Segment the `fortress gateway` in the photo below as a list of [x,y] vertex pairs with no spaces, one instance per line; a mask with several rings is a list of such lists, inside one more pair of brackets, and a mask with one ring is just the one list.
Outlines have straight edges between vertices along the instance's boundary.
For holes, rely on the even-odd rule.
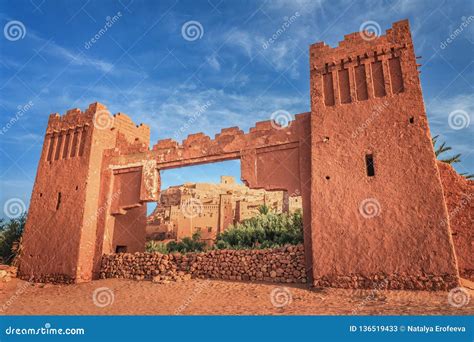
[[[94,103],[84,112],[74,108],[63,115],[50,115],[31,200],[22,246],[19,271],[21,277],[38,281],[82,282],[97,278],[103,253],[115,253],[120,245],[130,252],[143,251],[145,243],[146,203],[158,201],[161,170],[240,158],[242,180],[250,187],[301,194],[303,203],[305,252],[308,277],[315,286],[350,286],[352,277],[363,277],[362,287],[369,287],[383,275],[391,277],[391,288],[434,288],[451,288],[459,285],[458,263],[462,273],[473,274],[473,258],[469,220],[462,220],[455,228],[449,219],[438,166],[433,150],[408,21],[396,22],[383,36],[365,41],[360,33],[349,34],[334,49],[320,42],[309,47],[311,112],[298,114],[288,127],[277,127],[270,121],[258,122],[247,134],[237,127],[225,128],[212,139],[203,133],[191,134],[181,143],[168,139],[160,140],[150,149],[150,132],[146,125],[135,125],[129,117],[121,113],[111,116],[104,104]],[[461,231],[454,243],[451,234],[452,228]]]

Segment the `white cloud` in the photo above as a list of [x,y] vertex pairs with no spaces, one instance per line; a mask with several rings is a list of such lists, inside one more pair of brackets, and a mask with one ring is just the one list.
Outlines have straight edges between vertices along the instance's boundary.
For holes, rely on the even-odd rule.
[[43,38],[32,32],[29,32],[29,37],[41,44],[41,50],[39,53],[43,54],[47,54],[53,57],[61,58],[65,60],[65,61],[74,65],[78,65],[87,67],[91,67],[100,71],[105,72],[110,72],[113,68],[113,64],[103,60],[94,58],[86,55],[78,49],[77,51],[71,50],[63,47],[51,40],[46,40]]
[[221,66],[216,56],[217,55],[213,55],[206,58],[206,59],[208,63],[211,68],[217,71],[220,71],[221,67]]
[[[452,97],[438,97],[428,101],[427,106],[428,117],[431,124],[438,125],[448,125],[448,118],[450,113],[457,110],[461,110],[467,112],[471,116],[471,120],[474,120],[474,94],[459,94]],[[474,122],[472,122],[473,127],[474,126]]]
[[255,37],[251,35],[251,33],[244,30],[229,29],[230,30],[222,34],[221,40],[225,42],[229,45],[233,45],[239,48],[244,51],[246,55],[250,58],[252,58],[254,54],[257,47]]

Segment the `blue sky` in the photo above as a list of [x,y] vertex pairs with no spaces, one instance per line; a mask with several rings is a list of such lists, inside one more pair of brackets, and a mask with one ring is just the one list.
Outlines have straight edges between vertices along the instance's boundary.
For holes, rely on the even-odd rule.
[[[453,147],[453,151],[462,153],[462,163],[456,165],[457,171],[474,173],[473,137],[474,103],[473,87],[474,73],[474,1],[336,1],[332,0],[302,1],[141,1],[135,0],[97,1],[0,0],[0,19],[4,32],[0,39],[0,175],[0,206],[12,198],[18,198],[28,205],[49,114],[77,107],[83,109],[95,101],[104,103],[112,113],[123,112],[131,116],[135,122],[149,124],[152,133],[151,146],[160,138],[174,137],[178,128],[186,124],[207,102],[211,105],[177,138],[184,139],[188,134],[202,131],[212,136],[225,127],[238,126],[247,131],[258,120],[268,120],[272,112],[280,110],[296,113],[309,111],[309,81],[308,46],[321,40],[334,47],[347,33],[358,31],[364,22],[375,21],[384,32],[393,22],[409,18],[417,55],[422,56],[421,78],[425,102],[432,132]],[[168,171],[163,174],[164,186],[191,181],[217,181],[222,173],[240,177],[239,162],[231,162]],[[183,34],[183,25],[193,20],[200,25],[197,36]],[[291,25],[273,43],[263,46],[292,15]],[[22,25],[19,36],[7,32],[6,25],[18,20]],[[461,123],[454,130],[448,118],[452,112],[460,117]],[[104,34],[99,31],[115,16]],[[96,35],[100,38],[91,43],[91,39]],[[19,108],[28,107],[18,115]]]

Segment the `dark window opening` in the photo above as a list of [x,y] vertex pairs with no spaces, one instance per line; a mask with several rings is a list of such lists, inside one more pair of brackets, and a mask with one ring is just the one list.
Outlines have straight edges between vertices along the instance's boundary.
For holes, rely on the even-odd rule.
[[212,227],[208,227],[208,232],[212,232]]
[[60,207],[61,201],[61,192],[58,192],[57,202],[56,209],[57,211]]
[[115,251],[117,253],[127,253],[127,246],[119,245],[117,245]]
[[366,160],[367,176],[371,177],[374,176],[375,176],[375,172],[373,156],[372,154],[367,154],[366,156]]
[[327,181],[328,180],[330,179],[330,176],[327,176],[325,177]]
[[414,117],[410,117],[409,121],[412,125],[414,122]]
[[75,190],[78,190],[79,187],[77,186],[76,185]]
[[38,196],[42,197],[43,195],[43,193],[39,193],[41,194]]

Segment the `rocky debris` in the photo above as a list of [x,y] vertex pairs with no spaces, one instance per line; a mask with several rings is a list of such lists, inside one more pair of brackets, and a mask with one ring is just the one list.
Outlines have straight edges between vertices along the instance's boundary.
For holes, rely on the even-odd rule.
[[102,259],[101,272],[101,278],[120,278],[140,280],[151,280],[156,283],[163,283],[185,281],[191,278],[232,280],[243,281],[263,281],[279,283],[306,283],[304,249],[302,245],[296,246],[286,246],[281,248],[257,250],[216,250],[200,253],[174,254],[144,253],[125,253],[104,255]]
[[180,282],[187,281],[191,279],[191,274],[187,274],[183,272],[179,271],[180,272],[174,272],[170,271],[163,275],[159,275],[153,276],[152,281],[154,283],[164,284],[172,282]]
[[7,282],[11,281],[12,278],[16,278],[17,274],[17,267],[8,265],[0,265],[0,282]]
[[75,282],[75,279],[67,275],[63,274],[46,274],[33,276],[29,276],[25,274],[26,275],[20,275],[20,278],[26,281],[28,281],[32,283],[42,283],[47,284],[45,283],[56,284],[71,284]]
[[385,274],[381,273],[368,276],[359,274],[326,276],[313,281],[313,287],[328,287],[352,289],[362,289],[383,290],[387,289],[394,290],[431,290],[435,291],[444,290],[448,290],[460,286],[456,276],[447,274],[441,275],[426,275],[411,276],[404,274]]

